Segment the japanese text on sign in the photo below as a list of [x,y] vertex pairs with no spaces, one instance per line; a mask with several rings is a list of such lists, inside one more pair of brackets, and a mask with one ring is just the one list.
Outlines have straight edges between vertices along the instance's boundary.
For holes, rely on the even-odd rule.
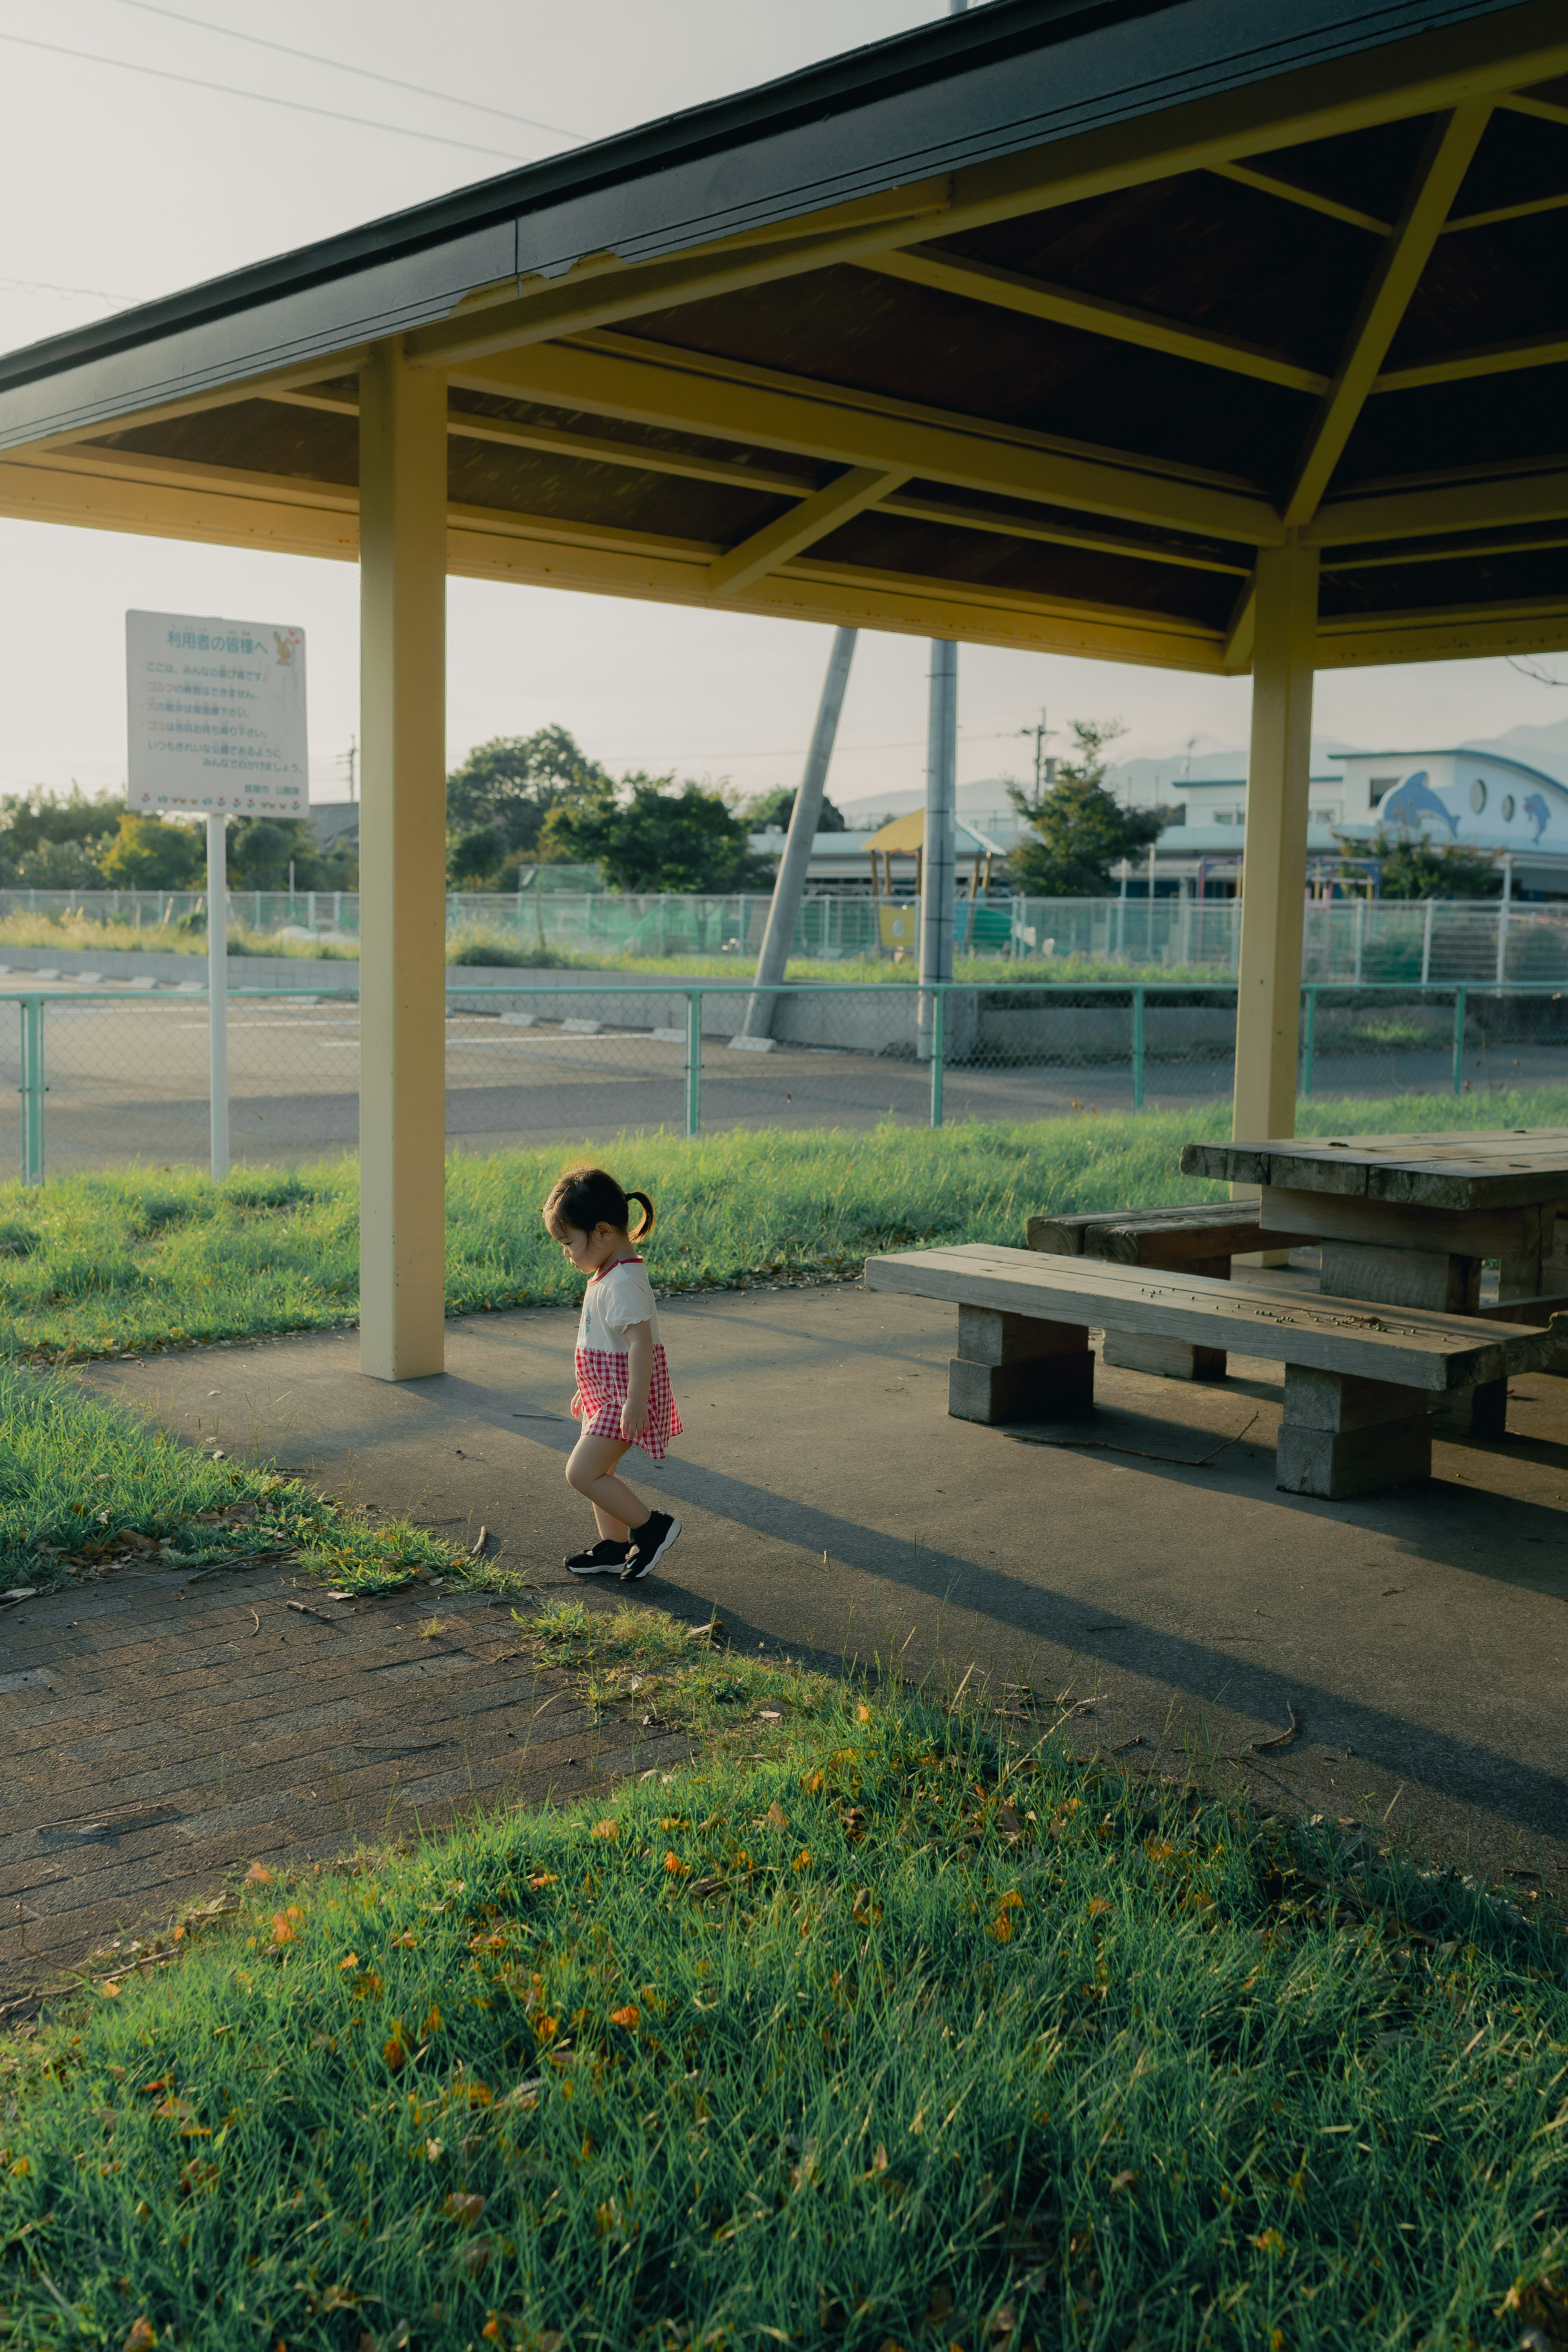
[[306,815],[309,808],[304,632],[299,628],[134,611],[127,613],[128,797],[131,810]]

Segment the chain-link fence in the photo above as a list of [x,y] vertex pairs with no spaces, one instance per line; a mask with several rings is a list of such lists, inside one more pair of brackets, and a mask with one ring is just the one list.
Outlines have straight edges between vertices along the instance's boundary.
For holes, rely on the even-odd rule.
[[[538,866],[518,893],[449,893],[446,908],[456,952],[545,963],[551,954],[668,959],[733,954],[739,968],[754,961],[767,921],[771,894],[620,893],[595,887],[588,868]],[[1568,905],[1526,901],[1384,901],[1314,900],[1305,909],[1302,978],[1307,983],[1568,983]],[[956,954],[1009,961],[1035,973],[1069,958],[1152,975],[1163,971],[1235,975],[1239,959],[1241,901],[1188,896],[1050,898],[961,895],[955,911]],[[797,958],[830,962],[918,955],[921,901],[832,889],[802,900],[790,951]],[[75,891],[0,890],[0,923],[16,917],[116,927],[100,953],[132,945],[124,931],[199,930],[206,917],[203,892]],[[342,946],[358,942],[361,904],[357,893],[232,890],[230,923],[257,937],[282,934]]]
[[[718,983],[499,984],[454,977],[447,993],[446,1097],[448,1146],[477,1152],[518,1143],[601,1143],[638,1129],[692,1134],[736,1126],[848,1127],[973,1118],[988,1122],[1189,1106],[1230,1096],[1234,1080],[1235,988],[1184,983],[972,986],[790,984],[756,1002],[746,1036],[752,992]],[[0,1001],[0,1165],[26,1178],[131,1163],[205,1163],[208,1149],[208,1014],[205,994],[188,986],[156,991],[19,991]],[[1368,1097],[1568,1083],[1568,993],[1542,987],[1311,984],[1303,990],[1300,1078],[1302,1096]],[[229,1003],[230,1130],[236,1160],[281,1164],[353,1150],[358,1142],[359,1003],[350,991],[235,992]]]

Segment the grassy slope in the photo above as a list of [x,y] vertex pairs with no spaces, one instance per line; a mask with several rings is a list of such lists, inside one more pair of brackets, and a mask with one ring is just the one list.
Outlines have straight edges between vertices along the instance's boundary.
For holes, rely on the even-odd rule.
[[45,1587],[73,1572],[89,1574],[129,1559],[150,1559],[180,1570],[240,1554],[286,1553],[359,1591],[404,1583],[415,1567],[453,1568],[453,1547],[398,1520],[370,1525],[357,1515],[322,1501],[295,1479],[203,1455],[62,1380],[0,1364],[0,1585]]
[[[645,973],[655,979],[698,978],[744,983],[751,971],[750,960],[731,955],[673,951],[667,956],[602,953],[555,946],[542,948],[529,933],[506,927],[468,922],[454,926],[447,941],[447,961],[454,964]],[[0,919],[0,945],[89,954],[124,950],[206,955],[205,933],[177,925],[150,925],[20,913]],[[954,975],[960,982],[995,985],[1046,982],[1061,984],[1133,980],[1234,984],[1234,976],[1218,965],[1116,965],[1082,956],[1014,963],[1005,957],[959,954]],[[913,985],[917,976],[912,963],[896,965],[887,956],[848,960],[791,959],[787,977],[796,982]],[[358,961],[358,941],[291,940],[232,923],[228,933],[230,954]]]
[[803,1684],[784,1757],[755,1771],[698,1768],[565,1814],[504,1813],[363,1874],[256,1887],[176,1965],[80,2004],[0,2062],[0,2342],[195,2347],[529,2347],[531,2352],[673,2352],[676,2347],[1116,2347],[1339,2352],[1347,2345],[1510,2347],[1529,2324],[1556,2330],[1568,2234],[1568,2135],[1560,2128],[1568,2022],[1560,1943],[1452,1878],[1426,1878],[1200,1801],[1076,1764],[1052,1744],[1004,1765],[977,1727]]
[[[957,1237],[1022,1244],[1026,1214],[1053,1208],[1110,1208],[1216,1195],[1218,1188],[1181,1177],[1177,1162],[1183,1141],[1226,1131],[1227,1108],[1217,1103],[1181,1111],[926,1130],[886,1125],[866,1131],[733,1130],[693,1142],[661,1133],[631,1139],[605,1154],[625,1181],[651,1191],[661,1213],[648,1263],[661,1287],[731,1282],[784,1269],[847,1270],[873,1250]],[[218,1186],[196,1173],[140,1171],[54,1179],[42,1190],[0,1187],[0,1328],[9,1348],[64,1359],[341,1324],[354,1318],[357,1300],[357,1168],[347,1159],[297,1171],[241,1171]],[[571,1153],[554,1149],[452,1159],[448,1175],[447,1301],[452,1312],[575,1300],[579,1285],[542,1228],[537,1207]],[[1461,1097],[1408,1097],[1302,1106],[1303,1134],[1568,1124],[1568,1089]]]

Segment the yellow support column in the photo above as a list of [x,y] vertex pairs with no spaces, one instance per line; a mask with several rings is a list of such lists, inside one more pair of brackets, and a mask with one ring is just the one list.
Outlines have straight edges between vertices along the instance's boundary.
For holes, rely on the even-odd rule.
[[1259,550],[1257,567],[1251,740],[1246,814],[1233,1132],[1237,1139],[1290,1136],[1294,1131],[1300,1000],[1312,698],[1317,625],[1318,556],[1293,535],[1283,548]]
[[445,377],[406,365],[396,342],[376,346],[360,376],[361,684],[361,1368],[384,1381],[416,1378],[444,1370],[445,957],[445,643],[447,429]]

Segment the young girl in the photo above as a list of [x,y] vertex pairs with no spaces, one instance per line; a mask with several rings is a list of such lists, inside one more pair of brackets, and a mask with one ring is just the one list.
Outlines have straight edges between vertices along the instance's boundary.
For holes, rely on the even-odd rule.
[[[624,1454],[634,1444],[658,1461],[682,1425],[675,1409],[651,1286],[632,1242],[647,1240],[655,1224],[653,1203],[644,1192],[627,1192],[603,1169],[580,1165],[559,1179],[543,1207],[544,1223],[574,1266],[588,1276],[575,1353],[576,1391],[570,1410],[582,1420],[582,1433],[566,1466],[567,1483],[593,1505],[599,1540],[563,1563],[578,1576],[618,1573],[624,1582],[644,1579],[679,1537],[679,1523],[668,1513],[650,1509],[615,1472]],[[635,1237],[628,1231],[633,1201],[642,1211]]]

